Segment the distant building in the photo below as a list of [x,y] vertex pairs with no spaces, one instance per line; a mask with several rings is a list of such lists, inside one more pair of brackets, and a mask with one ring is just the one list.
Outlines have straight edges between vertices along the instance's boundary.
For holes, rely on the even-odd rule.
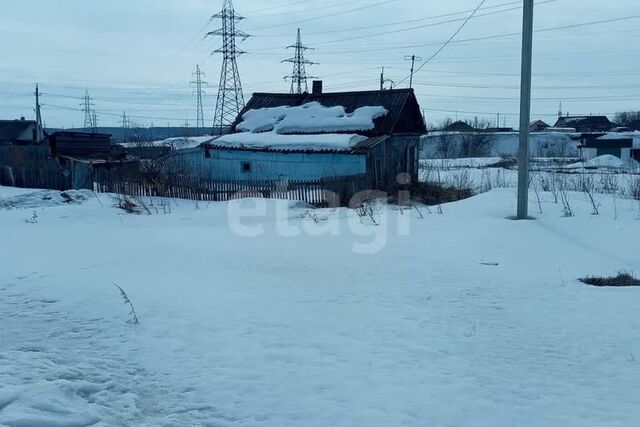
[[616,124],[612,122],[605,116],[561,116],[553,127],[555,128],[571,128],[580,133],[597,132],[607,132],[616,127]]
[[514,129],[510,127],[488,127],[490,128],[482,129],[482,131],[492,133],[505,133],[514,132]]
[[607,155],[612,155],[619,158],[624,161],[628,161],[632,159],[640,162],[640,132],[628,132],[624,133],[608,133],[597,137],[585,139],[579,147],[581,154],[582,161],[588,161],[600,156]]
[[32,144],[37,142],[38,128],[36,121],[27,120],[23,117],[19,120],[0,120],[0,145],[8,145],[15,144],[17,145]]
[[310,180],[343,176],[366,175],[373,189],[387,189],[395,184],[399,174],[407,173],[413,181],[417,181],[420,136],[427,132],[419,105],[412,89],[373,91],[323,93],[319,82],[314,82],[314,93],[293,94],[271,93],[255,93],[231,127],[231,133],[212,140],[195,149],[179,151],[175,159],[184,161],[200,175],[213,180]]
[[29,143],[9,144],[0,147],[0,185],[5,185],[29,188],[44,188],[61,190],[76,189],[93,189],[95,174],[102,170],[123,170],[127,168],[137,168],[138,161],[130,157],[122,146],[112,143],[110,135],[104,134],[73,132],[54,132],[46,137],[42,143],[38,144]]
[[107,134],[61,131],[53,133],[45,138],[45,142],[49,144],[52,156],[65,156],[80,159],[96,159],[107,160],[120,159],[126,156],[126,151],[122,145],[112,143],[111,139],[111,135]]
[[469,124],[463,121],[457,121],[450,124],[443,129],[443,131],[450,132],[471,132],[475,131],[475,128]]
[[530,132],[541,132],[545,131],[551,127],[545,122],[541,120],[537,120],[532,122],[531,123],[529,128]]

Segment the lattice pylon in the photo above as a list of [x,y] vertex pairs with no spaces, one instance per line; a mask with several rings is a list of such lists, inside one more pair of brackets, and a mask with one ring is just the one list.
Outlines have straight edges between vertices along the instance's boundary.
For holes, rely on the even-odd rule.
[[236,23],[244,18],[236,13],[231,0],[224,0],[222,11],[214,15],[211,19],[221,19],[223,25],[220,29],[207,33],[207,36],[222,36],[223,46],[213,52],[223,54],[223,59],[213,125],[213,134],[225,133],[245,105],[244,97],[237,62],[237,56],[247,53],[237,48],[236,38],[244,40],[250,35],[236,29]]
[[301,31],[298,27],[297,32],[297,37],[296,44],[287,47],[287,49],[295,49],[294,57],[283,60],[282,62],[293,63],[293,70],[291,74],[284,77],[285,80],[290,80],[291,82],[290,92],[300,94],[304,92],[308,92],[308,85],[307,80],[312,79],[317,77],[307,76],[306,73],[306,65],[315,65],[316,63],[306,60],[304,54],[305,52],[311,48],[302,44]]
[[203,88],[209,84],[203,80],[205,74],[200,69],[199,65],[197,65],[196,70],[193,74],[194,80],[189,83],[194,87],[194,94],[196,97],[197,109],[196,128],[204,128],[204,117],[203,98],[206,93]]

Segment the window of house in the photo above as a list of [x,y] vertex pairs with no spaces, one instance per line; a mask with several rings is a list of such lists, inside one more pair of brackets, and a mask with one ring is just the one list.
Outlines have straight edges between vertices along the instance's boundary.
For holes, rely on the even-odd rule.
[[252,169],[251,167],[251,163],[249,162],[242,162],[241,165],[241,169],[243,173],[250,173]]

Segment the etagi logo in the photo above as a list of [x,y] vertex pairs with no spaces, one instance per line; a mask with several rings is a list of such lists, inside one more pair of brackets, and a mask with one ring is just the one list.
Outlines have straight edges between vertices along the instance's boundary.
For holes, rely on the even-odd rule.
[[[325,199],[329,207],[320,209],[301,209],[291,206],[290,202],[260,198],[246,198],[252,194],[236,194],[236,200],[227,204],[227,215],[229,228],[236,235],[246,238],[254,238],[273,232],[280,237],[296,237],[302,235],[311,237],[334,236],[352,236],[351,250],[358,254],[376,254],[384,249],[391,234],[401,236],[409,235],[411,222],[410,208],[410,193],[406,191],[399,191],[393,196],[398,206],[386,204],[390,197],[388,193],[375,190],[367,190],[356,193],[349,201],[346,207],[341,207],[338,195],[325,190]],[[403,173],[398,179],[399,183],[409,183]]]

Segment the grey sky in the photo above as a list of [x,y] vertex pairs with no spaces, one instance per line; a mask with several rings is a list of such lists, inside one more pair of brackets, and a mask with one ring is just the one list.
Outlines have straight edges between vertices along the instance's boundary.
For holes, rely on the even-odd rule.
[[[33,83],[40,82],[43,94],[43,117],[48,126],[81,126],[83,119],[79,104],[86,88],[94,99],[100,125],[116,125],[124,109],[142,125],[180,125],[195,118],[195,102],[188,83],[197,63],[206,72],[209,83],[216,87],[220,68],[220,56],[210,57],[210,51],[221,45],[218,39],[201,40],[204,32],[217,28],[218,22],[207,23],[209,16],[221,8],[222,0],[26,0],[4,2],[0,23],[0,118],[33,117]],[[301,26],[304,43],[317,49],[308,52],[308,59],[320,63],[307,71],[324,79],[326,90],[376,90],[381,66],[385,66],[387,77],[400,82],[408,73],[409,65],[402,57],[414,53],[426,59],[456,30],[467,13],[454,14],[474,8],[480,0],[234,0],[237,12],[248,17],[238,27],[255,36],[240,45],[250,53],[238,59],[246,97],[256,91],[288,91],[288,85],[281,77],[291,72],[290,65],[280,63],[288,54],[283,48],[294,42],[296,27]],[[561,100],[566,113],[611,113],[626,109],[640,109],[640,96],[637,40],[640,18],[621,21],[535,33],[533,117],[553,121]],[[430,123],[448,116],[468,117],[479,116],[494,119],[499,111],[511,126],[517,124],[520,36],[499,37],[465,42],[461,40],[519,32],[521,24],[521,1],[488,0],[478,16],[470,21],[452,44],[415,76],[415,90]],[[638,0],[538,0],[535,27],[540,30],[640,14]],[[216,89],[211,87],[205,100],[207,122],[212,120]]]

